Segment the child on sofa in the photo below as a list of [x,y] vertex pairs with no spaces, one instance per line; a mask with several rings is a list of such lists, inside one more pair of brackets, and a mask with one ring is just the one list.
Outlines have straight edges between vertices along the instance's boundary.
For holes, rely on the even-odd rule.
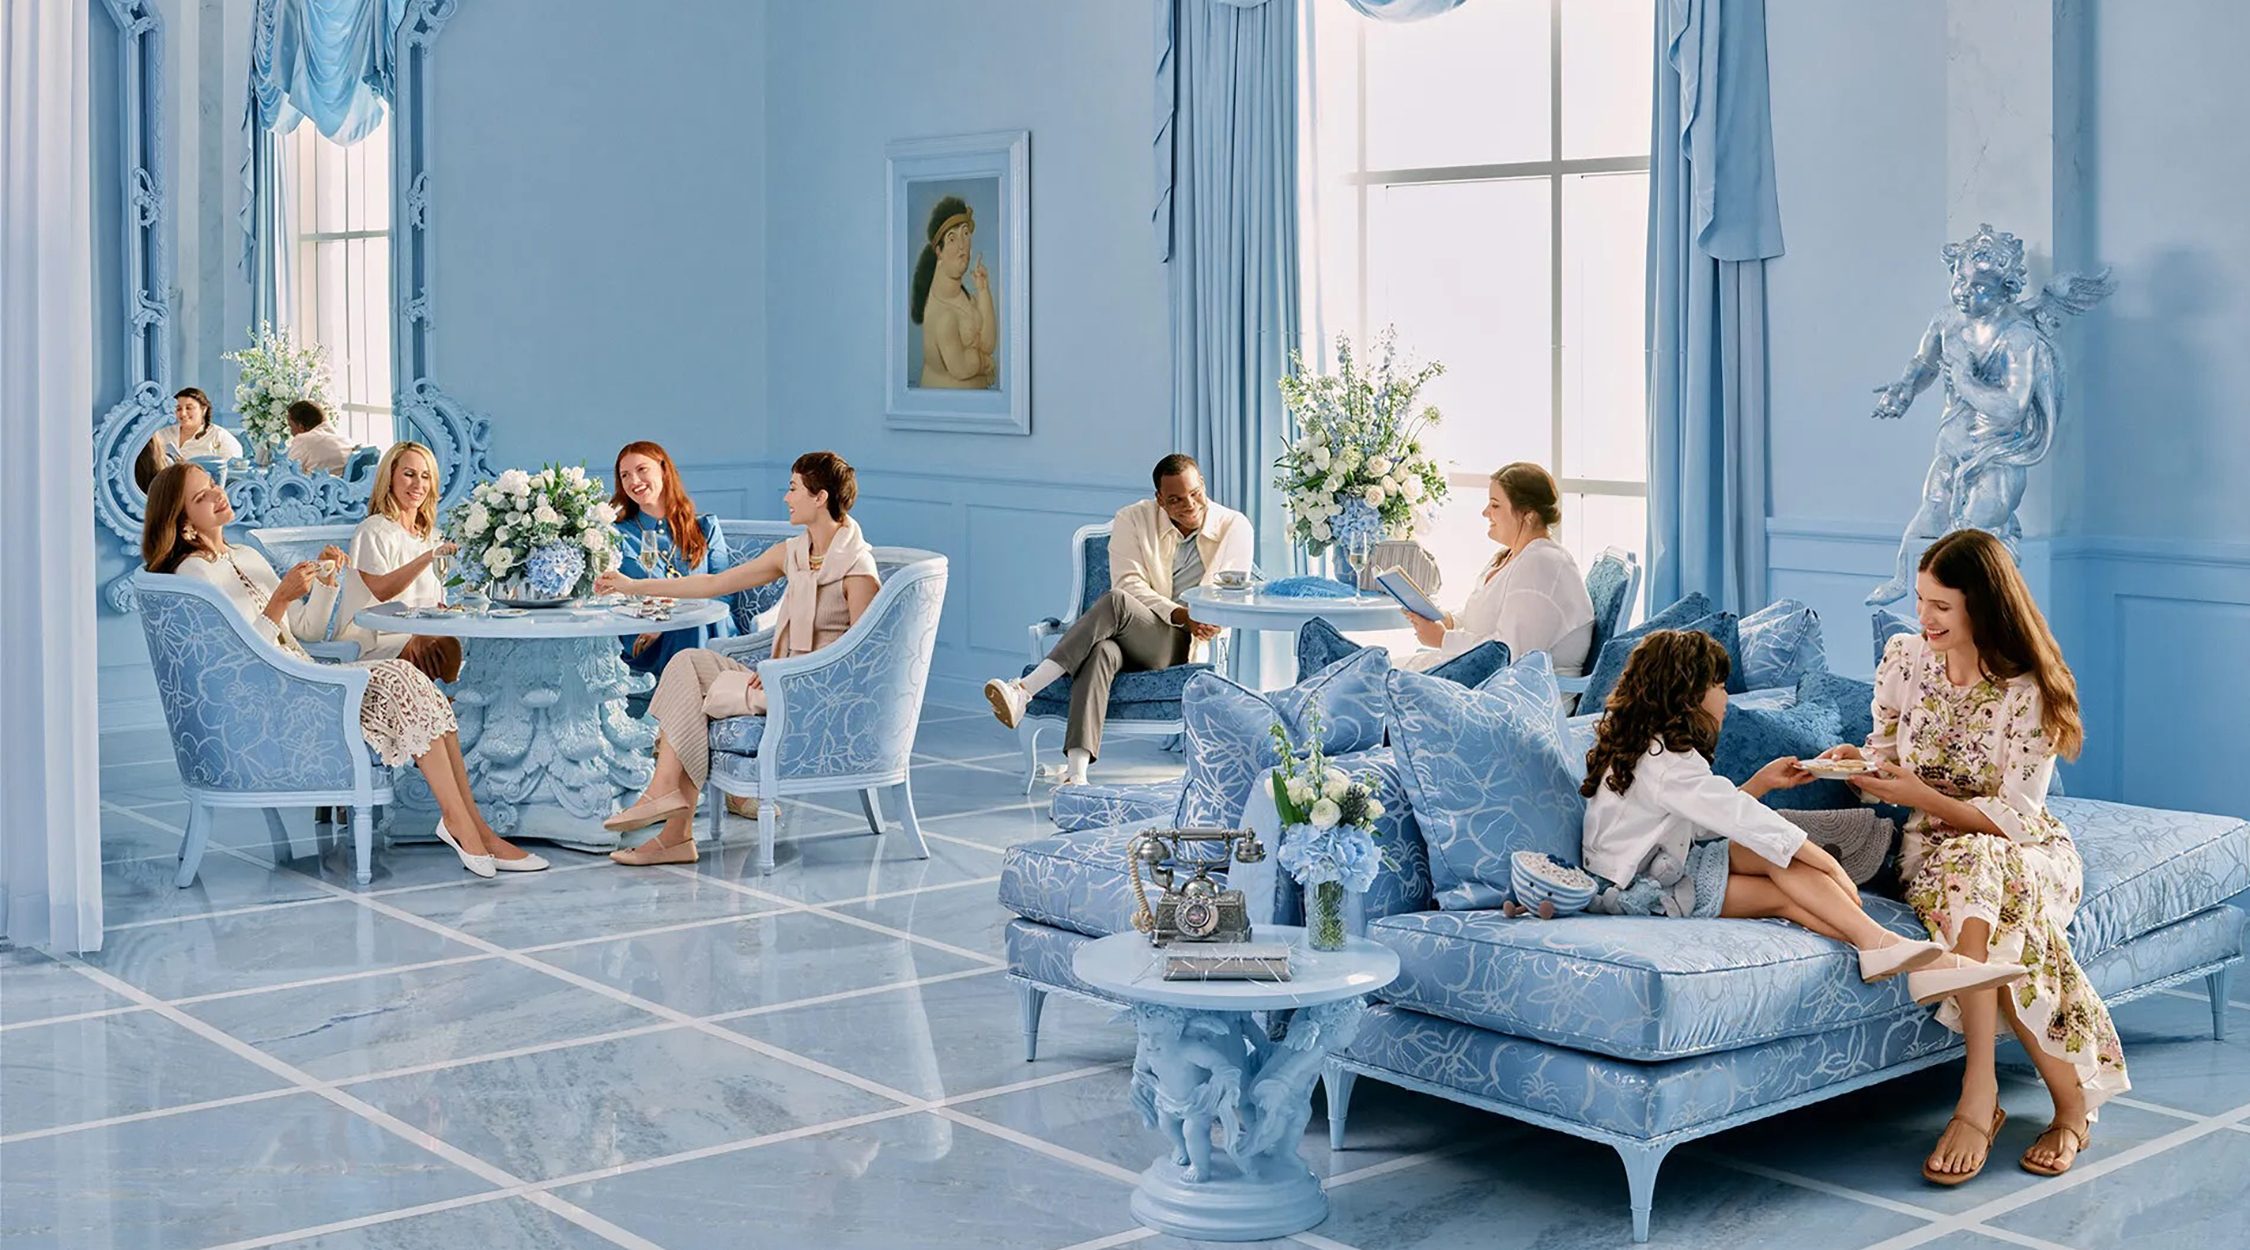
[[2021,965],[1978,962],[1948,951],[1935,941],[1905,939],[1876,923],[1861,906],[1856,888],[1840,864],[1792,823],[1756,800],[1772,790],[1802,785],[1813,779],[1794,756],[1775,759],[1738,788],[1710,768],[1726,706],[1729,661],[1722,644],[1704,633],[1668,630],[1652,633],[1634,649],[1600,724],[1585,778],[1584,866],[1601,887],[1590,909],[1612,914],[1784,919],[1858,948],[1862,980],[1874,982],[1905,972],[1917,1002],[2015,981],[2027,973]]

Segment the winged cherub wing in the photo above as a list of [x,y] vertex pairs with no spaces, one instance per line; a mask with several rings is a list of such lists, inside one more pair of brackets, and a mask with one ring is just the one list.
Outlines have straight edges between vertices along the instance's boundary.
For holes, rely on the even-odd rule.
[[2065,273],[2053,279],[2035,296],[2026,302],[2026,310],[2034,319],[2041,333],[2050,336],[2055,335],[2070,316],[2086,312],[2116,290],[2111,268],[2106,267],[2094,274]]

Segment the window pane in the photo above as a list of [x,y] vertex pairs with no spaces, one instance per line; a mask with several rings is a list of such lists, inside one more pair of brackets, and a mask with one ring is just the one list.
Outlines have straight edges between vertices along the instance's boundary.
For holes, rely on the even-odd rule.
[[[1647,564],[1646,541],[1646,499],[1640,497],[1565,493],[1563,500],[1564,516],[1558,539],[1570,550],[1583,570],[1611,545],[1636,555],[1645,573]],[[1637,618],[1639,597],[1627,618]]]
[[1645,287],[1647,176],[1635,173],[1567,177],[1564,181],[1563,276],[1563,324],[1564,476],[1608,480],[1645,481],[1646,398]]
[[1443,362],[1447,371],[1423,390],[1422,399],[1438,406],[1445,419],[1427,442],[1462,472],[1485,473],[1513,460],[1552,461],[1551,363],[1550,182],[1539,178],[1450,184],[1419,184],[1384,188],[1369,198],[1370,330],[1395,326],[1401,350],[1418,360]]
[[1654,27],[1649,0],[1568,0],[1563,4],[1562,47],[1563,156],[1567,159],[1648,155],[1651,135],[1651,98],[1654,58]]
[[1489,473],[1463,473],[1450,476],[1448,497],[1431,526],[1418,537],[1438,562],[1443,584],[1437,596],[1441,605],[1457,612],[1485,566],[1489,564],[1497,549],[1487,533],[1487,523],[1481,514],[1489,495]]
[[1430,20],[1400,23],[1362,22],[1366,45],[1368,166],[1373,170],[1543,160],[1552,155],[1549,0],[1478,0]]

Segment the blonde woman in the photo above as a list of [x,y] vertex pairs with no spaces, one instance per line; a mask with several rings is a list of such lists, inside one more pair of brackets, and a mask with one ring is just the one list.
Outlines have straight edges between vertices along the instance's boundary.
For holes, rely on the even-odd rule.
[[[402,441],[388,449],[376,468],[367,517],[354,531],[350,551],[352,570],[346,575],[341,619],[350,623],[361,609],[390,601],[413,607],[441,604],[445,593],[436,563],[457,550],[437,529],[437,504],[440,488],[434,453],[420,442]],[[436,680],[458,680],[463,651],[459,639],[373,631],[351,624],[345,634],[362,642],[362,660],[403,659]]]

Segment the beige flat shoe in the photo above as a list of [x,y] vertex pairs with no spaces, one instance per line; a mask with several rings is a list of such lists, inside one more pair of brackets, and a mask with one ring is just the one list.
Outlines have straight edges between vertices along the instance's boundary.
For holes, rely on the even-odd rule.
[[650,866],[674,864],[692,864],[698,862],[698,853],[693,839],[689,838],[681,843],[670,846],[662,845],[660,839],[653,839],[638,847],[612,851],[609,857],[613,862],[627,866]]
[[[728,795],[726,799],[726,810],[732,814],[745,819],[755,819],[760,815],[761,801],[755,797]],[[777,820],[781,815],[781,806],[777,801],[771,804],[771,809]]]
[[1949,951],[1936,941],[1902,939],[1886,947],[1858,952],[1862,982],[1874,983],[1917,970],[1944,956]]
[[683,813],[692,811],[696,805],[694,798],[681,791],[667,797],[647,796],[629,807],[614,814],[603,822],[603,828],[615,832],[629,832],[663,822]]
[[2029,970],[2021,964],[1973,961],[1956,954],[1918,970],[1906,973],[1909,992],[1918,1004],[1927,1005],[1955,995],[1995,988],[2025,978]]

